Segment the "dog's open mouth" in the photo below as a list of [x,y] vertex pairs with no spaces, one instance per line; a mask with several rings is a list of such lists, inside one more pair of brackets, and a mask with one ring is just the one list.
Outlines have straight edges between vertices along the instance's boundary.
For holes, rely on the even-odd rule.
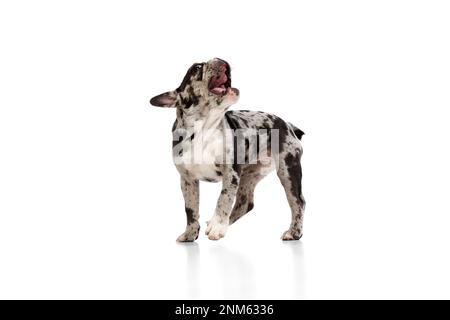
[[223,64],[219,67],[219,71],[217,75],[212,77],[210,80],[209,85],[209,91],[214,94],[219,95],[225,95],[231,87],[231,80],[230,69],[228,65],[227,64]]

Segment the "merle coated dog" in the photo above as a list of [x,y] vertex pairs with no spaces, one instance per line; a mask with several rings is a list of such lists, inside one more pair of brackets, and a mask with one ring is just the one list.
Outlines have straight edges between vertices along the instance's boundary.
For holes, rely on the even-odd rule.
[[231,86],[231,73],[230,66],[226,61],[216,58],[204,63],[195,63],[188,70],[181,84],[176,90],[163,93],[152,98],[150,102],[153,106],[177,108],[177,118],[173,127],[173,155],[175,164],[181,176],[181,187],[185,202],[185,209],[187,217],[187,226],[185,232],[178,237],[177,241],[184,242],[197,240],[200,228],[199,220],[199,181],[217,182],[222,180],[222,189],[213,218],[207,223],[206,234],[212,240],[217,240],[225,236],[228,227],[251,210],[254,205],[254,191],[257,183],[271,171],[275,169],[284,188],[291,209],[292,219],[289,229],[282,234],[282,240],[297,240],[301,238],[305,202],[302,192],[302,171],[300,161],[302,150],[300,142],[303,132],[291,124],[274,115],[262,112],[244,110],[238,111],[226,111],[230,106],[238,101],[239,90]]

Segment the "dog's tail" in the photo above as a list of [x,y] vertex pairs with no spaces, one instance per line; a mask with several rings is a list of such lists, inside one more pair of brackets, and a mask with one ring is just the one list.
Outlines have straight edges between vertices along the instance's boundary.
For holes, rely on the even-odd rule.
[[291,127],[296,137],[297,137],[300,141],[302,137],[305,133],[301,130],[295,126],[291,123],[288,124],[291,126]]

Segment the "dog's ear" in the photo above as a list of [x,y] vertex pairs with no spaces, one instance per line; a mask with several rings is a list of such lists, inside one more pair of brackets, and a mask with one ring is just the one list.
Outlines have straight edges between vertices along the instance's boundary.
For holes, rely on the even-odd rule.
[[169,91],[156,96],[151,99],[150,102],[152,105],[160,107],[175,107],[177,95],[178,94],[174,91]]

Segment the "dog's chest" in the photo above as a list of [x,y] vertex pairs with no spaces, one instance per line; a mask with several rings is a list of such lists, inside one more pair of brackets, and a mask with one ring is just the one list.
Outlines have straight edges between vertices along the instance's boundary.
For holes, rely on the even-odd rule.
[[177,146],[178,151],[174,153],[174,161],[179,172],[192,178],[205,181],[213,182],[217,182],[221,180],[220,165],[223,161],[224,157],[224,131],[222,126],[213,129],[198,127],[200,129],[194,130],[193,134],[188,134],[186,139]]

